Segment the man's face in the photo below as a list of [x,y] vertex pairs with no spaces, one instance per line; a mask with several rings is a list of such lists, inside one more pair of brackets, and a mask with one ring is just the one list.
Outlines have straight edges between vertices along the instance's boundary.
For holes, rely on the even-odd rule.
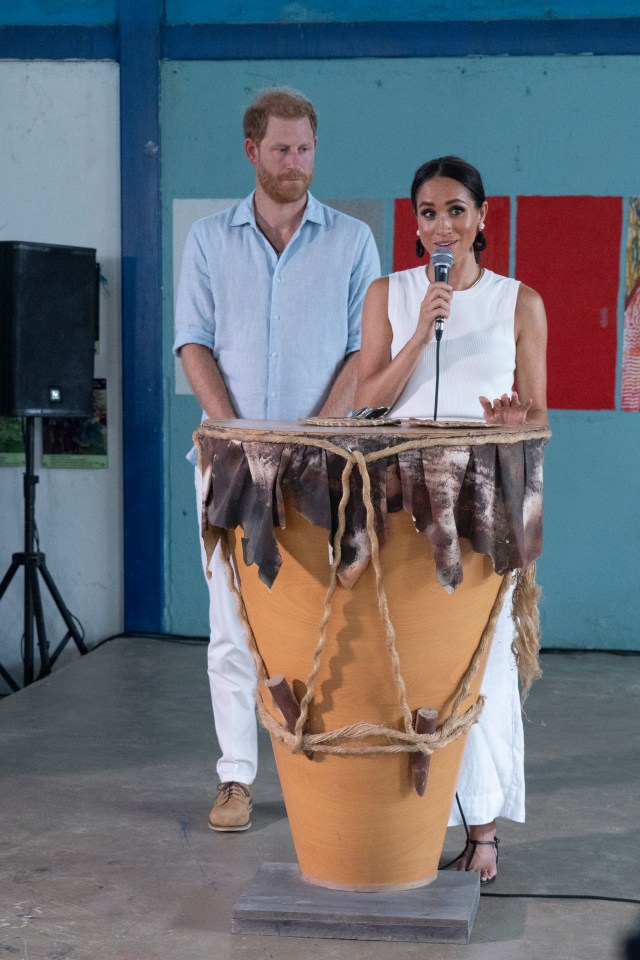
[[304,196],[312,180],[316,142],[308,117],[289,119],[270,116],[268,122],[265,136],[259,144],[250,139],[245,140],[245,148],[248,158],[255,165],[257,179],[260,185],[269,198],[275,202],[284,204],[298,201]]

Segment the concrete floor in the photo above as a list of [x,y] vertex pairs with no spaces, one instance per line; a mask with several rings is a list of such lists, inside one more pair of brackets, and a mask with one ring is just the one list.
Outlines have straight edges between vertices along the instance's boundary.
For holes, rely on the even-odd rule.
[[[205,672],[205,647],[150,640],[118,639],[0,703],[0,957],[17,960],[285,960],[302,957],[317,960],[387,960],[393,949],[394,960],[616,960],[623,937],[640,923],[639,906],[601,901],[513,899],[514,894],[564,894],[640,898],[638,803],[640,776],[640,740],[637,711],[640,694],[640,658],[594,653],[543,656],[544,679],[536,684],[527,705],[528,824],[501,824],[500,879],[482,896],[470,944],[463,946],[243,936],[230,934],[231,909],[263,862],[296,860],[268,739],[261,735],[261,761],[252,831],[222,836],[207,829],[207,814],[215,792],[214,745]],[[463,838],[459,829],[449,831],[444,854],[457,854]]]

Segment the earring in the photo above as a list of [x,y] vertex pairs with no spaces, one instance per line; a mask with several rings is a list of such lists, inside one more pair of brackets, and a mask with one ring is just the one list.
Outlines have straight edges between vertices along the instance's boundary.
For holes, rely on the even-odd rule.
[[472,245],[474,251],[481,252],[486,249],[487,245],[487,241],[485,236],[483,232],[479,230]]
[[416,256],[421,259],[425,253],[425,248],[421,240],[420,235],[418,230],[417,232],[416,245]]
[[485,229],[485,223],[483,220],[479,225],[479,230],[482,231]]

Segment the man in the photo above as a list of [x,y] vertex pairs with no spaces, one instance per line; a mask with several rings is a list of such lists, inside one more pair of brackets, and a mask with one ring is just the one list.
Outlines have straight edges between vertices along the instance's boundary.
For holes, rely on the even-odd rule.
[[[255,190],[249,197],[225,211],[195,222],[186,241],[177,302],[175,352],[180,355],[186,375],[207,418],[218,419],[243,418],[285,420],[311,415],[345,416],[353,401],[362,304],[368,284],[380,274],[379,257],[368,226],[319,203],[308,191],[314,169],[317,117],[313,106],[300,92],[275,87],[260,94],[244,115],[245,153],[255,168]],[[252,785],[257,769],[257,734],[254,699],[255,668],[217,550],[212,559],[209,578],[211,636],[208,651],[208,668],[216,732],[222,755],[216,767],[221,785],[208,822],[215,831],[242,831],[251,827]],[[199,517],[202,479],[196,466],[196,486]]]

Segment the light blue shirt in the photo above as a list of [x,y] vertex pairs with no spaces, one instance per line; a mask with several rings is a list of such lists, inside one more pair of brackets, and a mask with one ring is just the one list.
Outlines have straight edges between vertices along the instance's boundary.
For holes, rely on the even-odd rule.
[[380,275],[379,258],[371,230],[366,224],[318,202],[310,193],[301,225],[279,257],[256,225],[252,195],[226,210],[194,222],[185,245],[177,301],[174,353],[188,342],[210,347],[239,418],[284,420],[317,414],[322,405],[345,356],[359,349],[363,300],[369,284]]

